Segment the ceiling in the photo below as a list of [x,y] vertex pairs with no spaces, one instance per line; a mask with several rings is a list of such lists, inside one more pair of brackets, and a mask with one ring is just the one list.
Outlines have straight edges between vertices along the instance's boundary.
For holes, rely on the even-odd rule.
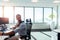
[[60,3],[55,4],[54,2],[53,4],[54,0],[38,0],[38,2],[35,2],[35,3],[30,0],[9,0],[9,2],[5,2],[7,1],[3,2],[3,0],[0,0],[0,7],[2,5],[6,5],[19,6],[53,6],[54,5],[55,6],[60,4]]

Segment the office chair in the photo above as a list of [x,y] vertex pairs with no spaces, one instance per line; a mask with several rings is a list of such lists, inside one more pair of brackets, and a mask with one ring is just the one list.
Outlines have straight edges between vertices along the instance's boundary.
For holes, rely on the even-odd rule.
[[32,24],[31,19],[26,19],[26,23],[27,31],[27,40],[31,39],[31,32]]
[[31,19],[26,19],[26,35],[24,35],[21,37],[19,38],[22,40],[22,39],[29,40],[31,39],[31,32],[32,24]]

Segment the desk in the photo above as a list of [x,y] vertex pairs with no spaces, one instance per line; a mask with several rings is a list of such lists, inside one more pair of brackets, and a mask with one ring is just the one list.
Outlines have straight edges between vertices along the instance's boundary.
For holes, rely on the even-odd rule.
[[3,40],[9,36],[0,36],[0,40]]
[[60,29],[56,29],[52,31],[52,40],[60,40]]
[[[1,37],[0,35],[0,40],[4,40],[6,38],[10,36],[8,35],[2,35]],[[12,29],[8,29],[2,32],[6,33],[12,31]]]

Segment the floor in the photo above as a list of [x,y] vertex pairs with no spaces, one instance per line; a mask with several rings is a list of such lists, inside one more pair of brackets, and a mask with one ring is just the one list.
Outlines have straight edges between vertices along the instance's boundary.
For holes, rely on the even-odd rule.
[[[31,35],[33,35],[31,36],[31,40],[35,40],[36,39],[36,40],[51,40],[51,37],[47,36],[47,35],[51,35],[51,32],[43,32],[43,33],[42,32],[31,32]],[[7,36],[0,36],[0,40],[4,40],[4,38],[6,38]],[[45,34],[47,34],[46,36]],[[46,33],[44,34],[44,33]],[[33,36],[33,37],[32,37]]]
[[[36,40],[51,40],[51,37],[47,36],[47,35],[50,35],[51,34],[51,32],[43,32],[42,34],[41,32],[32,32],[31,35],[33,35],[36,38]],[[45,34],[47,34],[46,36]],[[31,40],[33,40],[33,38]],[[44,33],[46,33],[44,34]]]

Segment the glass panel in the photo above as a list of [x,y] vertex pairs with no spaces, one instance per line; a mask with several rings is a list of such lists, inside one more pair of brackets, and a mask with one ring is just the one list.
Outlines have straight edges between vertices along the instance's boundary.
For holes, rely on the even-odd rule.
[[25,8],[25,20],[31,18],[31,19],[33,23],[33,8]]
[[58,23],[60,29],[60,7],[59,5],[58,14]]
[[0,7],[0,17],[2,17],[2,7]]
[[52,8],[44,8],[44,22],[48,22],[48,24],[51,20],[52,22]]
[[54,7],[53,9],[53,22],[55,23],[55,27],[57,23],[57,11]]
[[42,22],[43,14],[43,8],[35,8],[35,23],[39,23]]
[[13,7],[4,7],[4,17],[10,18],[9,19],[9,23],[13,23]]
[[16,16],[18,14],[22,15],[21,16],[22,21],[24,21],[24,8],[22,7],[15,7],[15,23],[17,23]]

